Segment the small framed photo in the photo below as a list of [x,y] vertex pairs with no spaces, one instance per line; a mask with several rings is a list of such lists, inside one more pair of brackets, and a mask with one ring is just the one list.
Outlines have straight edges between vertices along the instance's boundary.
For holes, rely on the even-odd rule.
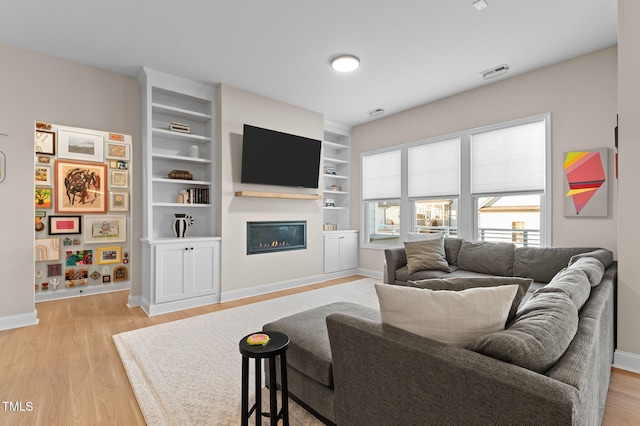
[[35,209],[50,209],[52,206],[52,188],[35,188]]
[[63,158],[96,162],[103,162],[103,138],[102,134],[90,132],[78,129],[61,129],[58,129],[58,157]]
[[128,188],[128,171],[118,170],[111,170],[111,187]]
[[114,268],[113,275],[114,276],[113,281],[115,282],[122,281],[126,281],[128,278],[128,272],[127,267],[123,266],[119,266]]
[[126,216],[122,215],[94,216],[94,215],[84,217],[84,244],[98,243],[119,242],[126,242]]
[[105,157],[109,159],[125,160],[129,160],[129,151],[130,147],[126,144],[107,141],[105,144],[106,146],[106,153]]
[[35,184],[39,185],[52,186],[52,170],[51,166],[41,165],[35,165]]
[[109,283],[111,282],[111,278],[110,275],[106,275],[102,276],[102,279],[103,283]]
[[81,216],[48,216],[49,226],[48,231],[49,235],[70,234],[81,234],[82,230],[81,224],[82,220]]
[[56,264],[51,264],[47,265],[47,276],[49,277],[62,275],[62,265],[63,264],[60,263]]
[[98,264],[112,264],[121,262],[121,247],[113,246],[115,247],[101,247],[97,249],[98,258],[97,260]]
[[112,191],[109,195],[110,212],[111,211],[127,212],[129,209],[129,196],[128,192],[120,192]]
[[55,132],[48,131],[42,130],[35,130],[35,152],[39,154],[55,155],[56,151],[56,136]]
[[55,209],[57,213],[107,213],[107,194],[105,182],[107,169],[105,163],[88,163],[76,161],[57,159],[55,163],[55,180],[56,196]]

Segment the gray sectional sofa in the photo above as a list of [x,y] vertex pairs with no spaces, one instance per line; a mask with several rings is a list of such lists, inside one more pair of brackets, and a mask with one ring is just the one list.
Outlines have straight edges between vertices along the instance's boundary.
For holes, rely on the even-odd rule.
[[471,278],[524,277],[533,280],[514,317],[503,330],[480,337],[468,348],[452,346],[382,323],[380,311],[349,302],[336,303],[305,311],[264,325],[263,329],[288,333],[292,341],[287,356],[290,395],[328,424],[354,425],[597,425],[601,422],[607,394],[615,340],[615,291],[617,268],[610,251],[596,248],[542,248],[520,247],[507,243],[475,243],[446,237],[444,242],[447,270],[408,271],[405,248],[386,249],[385,282],[389,284],[429,288],[435,277],[442,284]]

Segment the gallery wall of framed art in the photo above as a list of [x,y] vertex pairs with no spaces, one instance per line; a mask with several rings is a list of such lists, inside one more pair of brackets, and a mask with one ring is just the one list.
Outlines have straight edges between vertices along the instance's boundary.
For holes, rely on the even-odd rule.
[[34,145],[35,269],[35,282],[36,302],[130,288],[128,268],[131,260],[131,207],[130,200],[132,139],[130,135],[61,125],[36,120],[34,128]]

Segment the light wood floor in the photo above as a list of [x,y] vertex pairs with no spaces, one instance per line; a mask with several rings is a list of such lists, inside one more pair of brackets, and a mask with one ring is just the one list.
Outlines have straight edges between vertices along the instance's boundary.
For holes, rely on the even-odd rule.
[[[145,425],[144,420],[111,337],[112,335],[127,331],[291,294],[341,283],[364,277],[354,276],[256,297],[177,312],[150,318],[139,308],[126,308],[128,295],[127,291],[40,303],[36,304],[39,320],[39,325],[0,332],[0,425]],[[603,425],[640,425],[640,375],[613,368]]]

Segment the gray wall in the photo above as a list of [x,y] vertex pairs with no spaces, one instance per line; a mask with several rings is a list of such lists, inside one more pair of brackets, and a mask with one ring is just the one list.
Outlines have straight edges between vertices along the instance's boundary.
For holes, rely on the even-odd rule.
[[[34,203],[33,199],[34,135],[34,121],[39,120],[64,125],[129,134],[133,136],[133,157],[140,158],[141,107],[139,85],[135,79],[66,61],[0,44],[0,55],[2,66],[2,77],[0,81],[0,133],[7,133],[10,138],[0,138],[0,150],[5,153],[7,160],[7,178],[0,186],[0,305],[0,326],[7,317],[29,315],[34,312]],[[130,271],[135,294],[140,294],[139,244],[140,208],[135,201],[140,199],[140,171],[134,165],[133,186],[131,195],[134,238]]]

